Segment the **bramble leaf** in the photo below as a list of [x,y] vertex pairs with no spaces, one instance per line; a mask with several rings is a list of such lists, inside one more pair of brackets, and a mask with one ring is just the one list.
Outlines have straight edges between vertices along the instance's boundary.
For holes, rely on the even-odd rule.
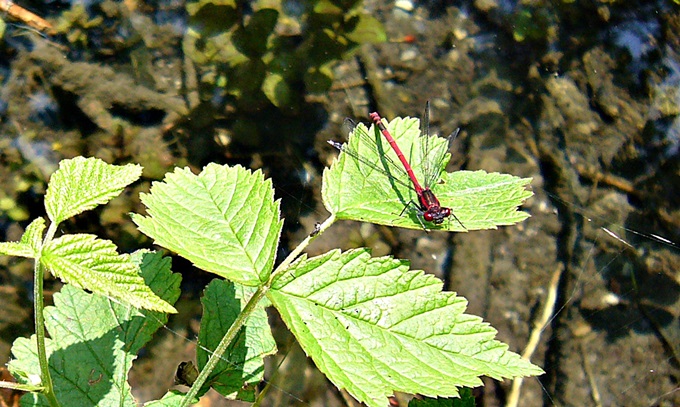
[[139,267],[128,254],[118,254],[115,246],[111,241],[99,239],[93,235],[85,234],[63,235],[49,242],[43,247],[41,261],[52,273],[63,281],[98,294],[118,299],[135,307],[171,313],[177,312],[173,307],[153,293],[139,273]]
[[[276,353],[276,345],[272,336],[267,314],[263,303],[250,316],[236,338],[230,345],[206,383],[226,397],[254,401],[254,387],[262,380],[264,373],[264,357]],[[256,289],[221,280],[213,280],[208,286],[201,301],[204,309],[198,340],[197,355],[198,370],[202,370],[216,347],[245,306]]]
[[481,385],[480,375],[500,379],[543,374],[542,370],[509,350],[508,346],[495,340],[496,331],[479,317],[463,313],[468,301],[452,292],[442,292],[442,282],[433,276],[409,269],[407,263],[388,257],[372,258],[367,250],[356,250],[343,253],[336,250],[310,259],[302,258],[294,263],[288,273],[274,283],[267,295],[306,353],[336,386],[345,389],[360,401],[370,406],[385,406],[387,397],[395,391],[420,394],[432,397],[457,397],[461,386],[473,387]]
[[0,255],[17,256],[31,258],[35,258],[41,246],[43,233],[45,229],[45,222],[44,218],[39,217],[29,224],[26,229],[19,242],[0,242]]
[[[427,229],[453,231],[492,229],[502,225],[511,225],[526,219],[529,215],[517,207],[534,194],[525,188],[532,179],[482,171],[459,171],[451,173],[443,171],[450,158],[446,139],[439,137],[420,137],[419,119],[408,118],[395,118],[387,127],[413,168],[416,177],[422,185],[425,179],[424,168],[432,167],[435,176],[430,187],[443,207],[449,207],[460,223],[452,216],[441,225],[425,222]],[[368,129],[360,123],[349,140],[348,148],[360,156],[360,160],[342,151],[337,161],[323,173],[322,197],[325,207],[339,219],[355,220],[414,229],[423,229],[417,212],[411,208],[404,209],[411,202],[418,203],[418,198],[395,153],[373,125]],[[430,156],[425,158],[421,152],[426,141],[430,143]],[[391,174],[397,181],[388,177],[387,173]],[[357,132],[364,133],[360,138]]]
[[149,194],[141,194],[141,200],[146,205],[149,216],[133,214],[132,218],[142,232],[154,239],[155,243],[172,251],[193,262],[197,267],[243,285],[256,286],[267,280],[272,269],[283,221],[279,219],[279,202],[275,201],[271,181],[265,179],[260,171],[252,172],[240,166],[229,167],[225,165],[210,164],[199,174],[195,176],[188,168],[178,169],[167,175],[164,181],[154,183]]
[[30,246],[34,253],[37,253],[40,249],[42,245],[43,235],[45,228],[45,218],[39,217],[32,222],[27,227],[21,239],[21,243],[25,243]]
[[[47,354],[56,397],[62,405],[77,406],[95,405],[108,406],[137,406],[127,382],[128,374],[137,353],[151,338],[154,332],[167,322],[167,313],[135,309],[129,305],[116,302],[97,294],[90,294],[67,283],[60,292],[54,295],[54,306],[45,307],[45,323],[51,339],[46,340]],[[132,262],[140,268],[145,281],[158,296],[172,305],[179,297],[180,275],[170,272],[170,258],[164,258],[158,253],[140,251],[131,255]],[[22,382],[29,382],[35,377],[40,378],[40,372],[34,335],[30,339],[18,338],[12,348],[13,358],[8,365],[9,369]],[[25,394],[22,405],[49,405],[46,399],[38,393]]]
[[0,242],[0,255],[15,256],[30,258],[34,257],[34,253],[32,249],[28,244],[21,242]]
[[111,165],[97,158],[76,157],[72,159],[62,160],[59,165],[59,169],[51,176],[45,198],[45,205],[48,216],[52,222],[59,223],[71,217],[105,203],[121,193],[125,187],[139,178],[142,170],[141,165],[129,164],[123,166]]
[[420,399],[413,398],[408,405],[410,407],[476,407],[475,397],[474,397],[470,388],[462,388],[460,391],[460,398],[436,398],[424,397]]
[[[160,399],[151,401],[144,404],[144,407],[175,407],[181,404],[184,398],[185,398],[185,394],[177,390],[170,390]],[[200,401],[196,398],[189,402],[194,405]]]

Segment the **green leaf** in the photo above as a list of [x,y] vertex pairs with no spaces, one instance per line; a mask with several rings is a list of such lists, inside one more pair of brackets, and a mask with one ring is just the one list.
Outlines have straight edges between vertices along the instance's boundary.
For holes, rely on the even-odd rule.
[[20,242],[0,242],[0,255],[14,256],[30,258],[34,258],[34,253],[30,245]]
[[252,13],[246,25],[241,26],[234,32],[233,41],[235,46],[244,54],[251,58],[259,58],[263,56],[268,49],[269,42],[268,40],[276,25],[279,15],[278,11],[272,8],[263,8]]
[[371,258],[367,249],[344,252],[335,251],[310,259],[302,258],[291,266],[291,271],[274,283],[267,295],[307,354],[335,385],[348,391],[356,398],[370,406],[386,406],[386,397],[396,391],[421,394],[432,397],[458,397],[460,386],[473,387],[482,385],[480,375],[498,379],[543,374],[542,370],[509,350],[506,345],[494,340],[496,331],[479,317],[463,314],[468,301],[450,292],[442,292],[442,282],[433,276],[408,269],[407,263],[387,257]]
[[475,399],[470,388],[460,388],[460,398],[433,398],[425,397],[419,400],[414,398],[408,404],[409,407],[475,407],[476,405]]
[[330,0],[319,0],[314,3],[313,13],[318,14],[341,15],[345,12],[341,6]]
[[0,256],[13,256],[33,258],[35,255],[31,246],[25,243],[19,242],[0,242]]
[[13,256],[30,258],[34,258],[35,254],[33,250],[29,244],[22,242],[0,242],[0,255]]
[[[180,392],[176,390],[171,390],[164,395],[160,400],[155,400],[144,404],[144,407],[175,407],[181,404],[186,394]],[[194,404],[199,402],[198,398],[193,399],[190,405],[194,405]]]
[[[223,35],[235,29],[235,24],[241,19],[241,14],[237,10],[237,5],[235,0],[200,0],[186,3],[186,9],[189,16],[188,26],[191,27],[187,33],[187,37],[193,37],[190,41],[195,43],[199,49],[203,47],[200,44],[213,41],[214,37]],[[200,54],[188,54],[193,58]]]
[[334,63],[327,63],[319,66],[309,66],[304,75],[305,88],[307,92],[312,94],[317,93],[319,94],[327,92],[331,87],[333,79],[333,69]]
[[188,169],[176,169],[174,173],[168,174],[163,182],[154,183],[149,194],[141,194],[141,200],[146,205],[149,216],[134,214],[132,218],[142,232],[154,239],[156,244],[173,251],[193,262],[197,267],[243,285],[256,286],[267,280],[272,269],[283,221],[279,219],[279,202],[274,200],[274,194],[270,180],[265,180],[260,170],[253,173],[240,166],[233,167],[210,164],[197,176]]
[[262,91],[273,105],[279,108],[289,105],[291,100],[291,92],[290,88],[281,74],[268,72],[262,84]]
[[355,24],[352,30],[346,34],[347,38],[356,43],[361,44],[367,43],[374,44],[383,43],[387,41],[387,35],[381,22],[374,17],[368,14],[361,13],[355,16],[349,21]]
[[[435,175],[431,188],[443,207],[449,207],[463,226],[451,216],[440,225],[423,221],[428,229],[453,231],[493,229],[501,225],[510,225],[526,219],[529,215],[516,209],[533,193],[525,188],[532,179],[481,171],[458,171],[453,173],[443,172],[450,158],[446,139],[439,137],[430,137],[430,156],[425,158],[421,152],[427,138],[420,137],[419,120],[414,118],[398,118],[387,124],[387,128],[411,165],[419,182],[424,185],[424,168],[432,165]],[[322,192],[322,197],[325,207],[339,219],[355,220],[414,229],[422,229],[418,213],[410,208],[405,209],[409,202],[418,202],[418,198],[395,153],[373,125],[367,130],[363,124],[358,124],[356,132],[363,132],[363,138],[354,134],[350,136],[348,148],[363,157],[361,161],[345,153],[341,153],[338,159],[330,168],[324,170]],[[385,170],[403,182],[396,182],[388,177]],[[372,138],[376,142],[368,142],[367,138]]]
[[[140,311],[127,305],[117,303],[97,294],[89,294],[71,285],[65,285],[60,293],[54,295],[54,306],[45,307],[45,323],[51,339],[47,339],[46,343],[49,366],[57,399],[65,406],[137,406],[126,380],[136,354],[151,338],[154,332],[167,322],[167,314],[150,311]],[[179,296],[180,275],[171,273],[169,258],[163,258],[160,254],[141,251],[132,255],[133,261],[140,267],[145,281],[165,302],[174,303]],[[12,373],[18,376],[21,382],[34,381],[40,374],[34,335],[30,340],[25,338],[17,339],[12,348],[14,358],[8,365]],[[48,405],[46,399],[36,393],[25,395],[23,406],[29,400],[34,399],[32,404]]]
[[174,308],[156,295],[145,283],[141,275],[139,267],[128,254],[118,254],[115,245],[107,240],[102,240],[93,235],[85,234],[75,234],[62,236],[51,241],[43,247],[41,261],[52,273],[63,281],[102,295],[115,298],[137,307],[164,312],[173,313],[177,312]]
[[40,249],[42,242],[42,237],[45,227],[45,222],[44,218],[39,217],[29,224],[21,238],[20,242],[0,242],[0,255],[18,256],[20,257],[33,258],[37,257],[37,254]]
[[34,257],[39,251],[42,246],[43,235],[45,228],[45,218],[39,217],[34,220],[26,229],[21,239],[21,243],[25,243],[30,246],[34,253]]
[[[227,398],[254,401],[254,387],[262,380],[264,371],[264,357],[276,353],[276,345],[272,335],[263,303],[251,315],[231,345],[206,382]],[[197,361],[199,370],[203,369],[212,353],[254,292],[254,288],[238,285],[222,280],[213,280],[208,286],[201,301],[204,309],[198,341]]]
[[121,193],[124,187],[138,179],[141,175],[142,168],[138,165],[130,164],[123,166],[110,165],[99,159],[93,158],[76,157],[76,158],[61,161],[58,170],[51,176],[45,198],[45,204],[48,216],[52,222],[59,223],[71,217],[105,203]]
[[235,0],[200,0],[196,1],[188,2],[187,1],[186,6],[187,11],[190,16],[195,16],[203,7],[210,6],[214,7],[219,6],[223,6],[229,8],[231,12],[234,12],[237,6]]

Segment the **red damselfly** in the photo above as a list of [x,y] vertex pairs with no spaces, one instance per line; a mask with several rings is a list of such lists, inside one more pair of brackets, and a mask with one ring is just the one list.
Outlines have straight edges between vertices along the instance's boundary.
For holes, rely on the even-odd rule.
[[[412,190],[417,195],[418,203],[412,200],[406,203],[405,211],[409,207],[414,209],[419,215],[418,220],[425,230],[425,226],[421,219],[439,225],[451,216],[465,229],[465,227],[455,214],[447,207],[442,206],[431,189],[432,185],[439,181],[443,161],[446,155],[444,151],[435,157],[431,156],[430,150],[431,142],[429,132],[429,103],[428,101],[421,124],[422,150],[421,164],[423,168],[424,180],[422,185],[418,180],[411,165],[383,123],[379,114],[375,112],[369,115],[379,130],[390,145],[403,166],[397,165],[388,155],[384,155],[380,158],[390,166],[389,171],[379,165],[364,158],[346,144],[339,143],[334,141],[327,141],[333,146],[373,169],[384,174],[394,181]],[[377,141],[369,136],[361,127],[357,127],[356,123],[350,119],[346,119],[345,123],[350,129],[352,134],[359,137],[362,143],[370,143],[375,145]],[[449,141],[457,134],[457,130],[449,136]]]

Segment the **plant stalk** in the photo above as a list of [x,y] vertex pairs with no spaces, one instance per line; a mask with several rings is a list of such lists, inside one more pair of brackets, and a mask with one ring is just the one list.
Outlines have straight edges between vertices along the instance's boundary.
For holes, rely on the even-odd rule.
[[307,236],[287,257],[272,273],[268,281],[258,288],[228,330],[210,357],[208,361],[191,387],[189,391],[182,400],[180,407],[187,407],[196,396],[205,383],[208,377],[222,358],[228,347],[235,338],[250,316],[276,279],[288,270],[289,266],[316,237],[320,235],[333,224],[336,216],[332,215],[321,224],[316,233]]
[[[45,269],[41,263],[40,252],[39,250],[34,261],[34,313],[36,340],[36,344],[41,375],[41,384],[43,388],[42,393],[52,407],[57,407],[60,405],[55,395],[50,373],[46,352],[45,339],[44,300],[43,293],[44,273]],[[42,247],[51,240],[56,232],[56,223],[51,223],[44,239]]]
[[269,287],[283,274],[288,271],[289,266],[316,237],[320,235],[334,223],[336,219],[334,214],[330,214],[332,215],[324,221],[318,228],[316,233],[308,235],[271,274],[269,279],[266,283],[265,286]]

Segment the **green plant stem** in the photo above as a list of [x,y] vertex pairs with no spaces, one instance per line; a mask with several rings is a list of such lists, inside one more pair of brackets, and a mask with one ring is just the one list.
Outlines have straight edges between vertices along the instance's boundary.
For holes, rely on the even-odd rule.
[[[251,407],[260,407],[266,395],[271,387],[274,380],[276,380],[276,377],[280,370],[279,369],[285,360],[288,354],[288,352],[281,360],[275,370],[273,374],[266,383],[264,387],[259,393],[255,399]],[[291,348],[287,351],[290,352]]]
[[13,390],[27,392],[42,392],[44,388],[41,386],[37,386],[29,384],[15,383],[17,382],[0,381],[0,388],[10,389]]
[[[44,388],[42,393],[52,407],[58,407],[59,403],[55,396],[54,389],[49,370],[49,366],[46,353],[45,338],[45,332],[43,286],[45,270],[41,263],[39,252],[35,259],[34,268],[34,314],[37,351],[41,374],[41,384]],[[43,242],[43,246],[50,241],[56,232],[56,224],[52,223],[49,227]]]
[[208,361],[191,387],[189,391],[183,399],[180,405],[182,407],[188,406],[198,393],[217,364],[223,356],[227,348],[234,339],[247,320],[250,315],[255,309],[260,300],[265,296],[267,289],[265,286],[261,286],[252,296],[242,311],[237,317],[212,354]]
[[271,274],[269,280],[265,283],[265,287],[269,287],[286,272],[287,272],[290,265],[312,241],[322,234],[334,223],[336,219],[334,214],[333,214],[320,225],[317,233],[313,235],[308,235]]
[[228,330],[214,351],[206,364],[182,401],[179,407],[184,407],[188,406],[198,393],[217,364],[222,358],[228,347],[235,338],[250,316],[276,279],[285,273],[290,265],[314,239],[320,235],[335,222],[335,216],[331,215],[327,220],[322,223],[316,234],[307,236],[272,273],[267,282],[258,288]]

